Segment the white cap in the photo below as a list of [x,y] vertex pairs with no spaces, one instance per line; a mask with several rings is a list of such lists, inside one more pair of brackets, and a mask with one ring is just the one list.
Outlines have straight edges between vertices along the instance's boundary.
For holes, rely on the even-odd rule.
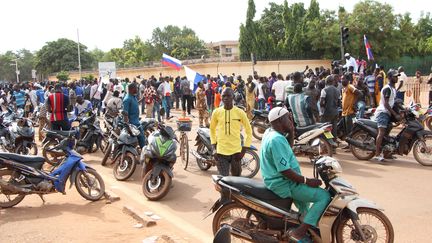
[[350,55],[351,54],[347,53],[346,52],[345,57],[349,57]]
[[288,110],[286,108],[280,107],[276,107],[271,110],[270,111],[268,116],[269,122],[272,122],[278,119],[288,113]]

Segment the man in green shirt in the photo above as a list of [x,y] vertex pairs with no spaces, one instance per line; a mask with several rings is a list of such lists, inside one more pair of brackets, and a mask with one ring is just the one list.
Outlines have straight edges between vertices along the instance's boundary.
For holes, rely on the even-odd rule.
[[[306,234],[311,225],[317,228],[317,224],[322,214],[331,200],[329,192],[319,187],[322,183],[320,179],[307,178],[302,176],[299,164],[285,136],[287,133],[293,133],[294,128],[287,109],[280,107],[276,107],[270,111],[268,118],[271,124],[271,128],[266,131],[263,138],[260,154],[261,161],[260,162],[262,177],[267,188],[282,198],[292,198],[300,213],[305,215],[303,222],[298,228],[290,232],[290,238],[296,242],[305,238],[307,239]],[[309,203],[313,203],[311,207],[309,209]]]

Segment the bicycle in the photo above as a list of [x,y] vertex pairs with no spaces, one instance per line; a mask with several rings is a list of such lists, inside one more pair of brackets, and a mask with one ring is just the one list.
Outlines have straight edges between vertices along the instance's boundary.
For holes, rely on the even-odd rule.
[[177,122],[178,131],[180,131],[180,137],[179,141],[180,145],[180,155],[182,163],[184,170],[186,170],[188,165],[189,159],[189,140],[186,132],[190,132],[192,127],[192,121],[188,118],[180,118]]

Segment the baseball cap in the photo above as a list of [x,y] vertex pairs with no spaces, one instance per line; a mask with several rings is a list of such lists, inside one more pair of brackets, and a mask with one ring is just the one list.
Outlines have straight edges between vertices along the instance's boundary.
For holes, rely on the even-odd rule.
[[400,76],[400,73],[397,73],[399,72],[393,69],[390,69],[387,74],[388,77],[391,77]]
[[276,107],[272,109],[271,109],[268,116],[269,122],[272,122],[278,119],[288,113],[288,110],[286,108],[280,107]]

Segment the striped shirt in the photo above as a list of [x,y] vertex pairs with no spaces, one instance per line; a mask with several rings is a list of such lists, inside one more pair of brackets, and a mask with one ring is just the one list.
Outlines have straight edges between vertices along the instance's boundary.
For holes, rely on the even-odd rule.
[[310,97],[306,95],[303,93],[296,93],[298,94],[293,94],[289,95],[288,100],[290,107],[292,111],[294,120],[297,126],[303,127],[304,126],[308,126],[314,124],[313,116],[311,107],[310,106]]
[[57,93],[50,94],[47,100],[48,104],[51,108],[52,112],[51,114],[50,121],[60,121],[67,120],[67,108],[69,105],[69,97],[61,92],[55,92]]
[[16,106],[19,108],[24,108],[25,102],[25,94],[26,94],[25,92],[20,90],[21,91],[14,91],[13,93],[14,99],[15,97]]

